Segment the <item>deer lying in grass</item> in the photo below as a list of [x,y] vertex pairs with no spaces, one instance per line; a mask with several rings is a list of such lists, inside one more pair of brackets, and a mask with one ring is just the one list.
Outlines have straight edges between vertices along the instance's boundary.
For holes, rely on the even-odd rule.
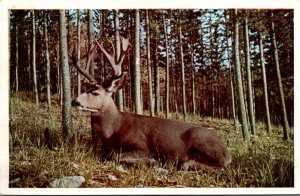
[[[126,81],[126,74],[122,73],[112,79],[104,85],[100,85],[87,73],[88,67],[84,70],[77,66],[76,67],[90,82],[90,88],[84,93],[71,102],[73,107],[91,112],[91,117],[92,137],[94,148],[100,147],[103,156],[107,156],[113,153],[118,153],[120,158],[125,161],[136,160],[153,161],[151,160],[174,161],[184,168],[205,169],[219,167],[226,167],[231,161],[231,157],[227,149],[219,137],[213,132],[203,127],[188,123],[172,120],[119,112],[112,98],[112,94],[122,88]],[[122,52],[118,61],[115,61],[114,55],[107,54],[102,45],[95,41],[99,49],[106,55],[116,74],[118,71],[118,67],[122,62],[129,45],[127,39],[122,38]]]

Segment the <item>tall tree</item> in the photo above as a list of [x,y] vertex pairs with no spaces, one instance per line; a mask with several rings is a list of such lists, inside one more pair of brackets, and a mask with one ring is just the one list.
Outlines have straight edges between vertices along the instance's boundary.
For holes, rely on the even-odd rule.
[[[273,20],[271,22],[271,35],[273,52],[276,69],[277,79],[280,97],[280,100],[282,117],[283,135],[283,139],[288,140],[289,138],[288,134],[289,132],[289,126],[287,118],[285,102],[283,90],[282,81],[281,77],[279,61],[277,44],[275,30],[275,25]],[[273,18],[274,20],[273,12],[271,14],[272,20]]]
[[248,19],[247,10],[244,17],[244,39],[245,47],[244,45],[245,50],[246,64],[247,84],[247,88],[248,92],[247,94],[248,100],[248,109],[251,128],[251,132],[254,136],[256,133],[255,121],[254,108],[252,88],[251,70],[250,53],[249,40],[248,23]]
[[154,116],[154,106],[153,102],[152,85],[152,79],[151,62],[151,56],[150,39],[150,27],[149,14],[147,9],[146,12],[146,33],[147,41],[146,39],[147,51],[147,59],[148,77],[149,94],[150,112],[150,116]]
[[140,66],[140,14],[138,9],[136,9],[135,12],[135,56],[134,77],[134,81],[135,93],[134,91],[135,99],[135,110],[136,114],[143,114],[141,103],[141,85]]
[[[80,55],[81,41],[80,37],[81,33],[80,34],[81,29],[80,16],[80,9],[78,9],[77,12],[77,62],[78,66],[80,66],[80,62],[81,58]],[[79,71],[77,69],[77,95],[79,96],[81,93],[81,76]]]
[[39,104],[39,100],[37,84],[37,80],[36,63],[36,29],[35,22],[36,24],[35,16],[35,12],[36,11],[32,10],[32,26],[33,34],[33,38],[32,45],[33,43],[32,50],[32,55],[33,75],[34,86],[35,98],[35,102],[37,106]]
[[[116,56],[116,62],[118,58],[119,59],[121,52],[120,34],[119,27],[120,29],[119,20],[119,12],[116,8],[116,10],[114,10],[114,20],[115,34]],[[118,92],[118,107],[120,111],[124,111],[123,96],[123,89],[120,89]],[[121,74],[122,71],[121,66],[120,64],[119,67],[119,73],[117,74]]]
[[272,132],[272,130],[270,116],[269,108],[268,95],[267,84],[266,73],[265,66],[264,53],[263,42],[263,38],[261,32],[258,33],[259,39],[260,57],[261,67],[262,71],[263,87],[264,100],[265,110],[266,118],[265,118],[267,127],[267,131],[270,135]]
[[73,135],[71,115],[71,94],[70,77],[69,70],[68,55],[67,40],[66,19],[65,14],[65,10],[61,10],[59,11],[60,27],[60,56],[61,64],[60,62],[62,74],[63,96],[62,120],[63,133],[70,139]]
[[19,36],[19,27],[17,23],[17,21],[15,21],[15,29],[16,29],[15,33],[16,35],[15,39],[16,55],[15,53],[16,58],[15,73],[15,84],[16,82],[15,91],[18,92],[19,90],[19,78],[18,74],[19,64],[19,40],[18,42]]
[[248,130],[247,120],[245,106],[243,90],[242,78],[241,73],[241,69],[239,51],[239,20],[238,11],[236,8],[234,11],[234,33],[234,38],[235,58],[235,63],[236,81],[237,85],[238,97],[239,105],[238,103],[239,109],[240,119],[242,126],[242,131],[244,139],[245,139],[248,141],[250,138]]
[[45,42],[46,64],[46,81],[47,99],[47,104],[49,109],[51,106],[51,91],[50,74],[50,61],[49,48],[48,34],[47,25],[48,27],[47,20],[48,22],[47,18],[48,16],[46,11],[44,11],[44,28]]
[[187,121],[187,116],[186,99],[185,81],[185,69],[184,60],[183,51],[182,34],[182,22],[180,17],[179,16],[178,23],[179,27],[178,32],[179,39],[180,55],[181,71],[182,89],[182,99],[183,111],[184,121]]
[[[94,10],[90,9],[88,11],[88,44],[91,49],[92,45],[92,44],[94,37],[93,20],[93,11]],[[90,74],[93,78],[94,76],[94,67],[93,56],[91,56],[91,59],[89,67],[90,71]]]
[[165,91],[165,98],[166,118],[170,118],[169,104],[170,88],[170,82],[169,65],[169,54],[168,47],[169,49],[168,42],[167,25],[167,20],[165,16],[165,13],[163,13],[163,18],[164,36],[165,41],[166,57],[166,74]]

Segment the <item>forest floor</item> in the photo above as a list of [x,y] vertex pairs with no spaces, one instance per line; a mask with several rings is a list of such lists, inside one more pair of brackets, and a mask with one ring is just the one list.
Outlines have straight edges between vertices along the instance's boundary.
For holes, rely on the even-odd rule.
[[[187,171],[178,169],[171,164],[162,164],[158,167],[148,166],[144,164],[140,164],[133,166],[120,165],[115,161],[101,161],[93,153],[91,144],[90,113],[72,110],[73,128],[77,133],[76,141],[71,144],[63,140],[61,125],[61,115],[59,106],[54,104],[49,111],[44,103],[37,107],[25,93],[19,93],[18,95],[12,94],[10,98],[9,157],[9,187],[49,187],[49,182],[53,179],[69,176],[83,176],[85,180],[81,187],[93,188],[98,187],[179,187],[294,187],[294,153],[293,130],[290,141],[282,141],[282,128],[273,126],[273,135],[268,136],[263,123],[257,123],[257,135],[251,137],[251,142],[247,145],[242,137],[241,130],[236,131],[232,121],[222,119],[202,118],[195,116],[189,116],[188,120],[206,127],[216,132],[227,145],[232,155],[232,162],[227,168],[209,171]],[[47,127],[51,139],[45,145],[44,132]]]

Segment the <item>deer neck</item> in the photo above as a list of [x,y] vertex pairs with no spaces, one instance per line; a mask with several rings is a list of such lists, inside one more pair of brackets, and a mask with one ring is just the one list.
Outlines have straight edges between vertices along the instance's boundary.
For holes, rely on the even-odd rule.
[[105,104],[99,112],[92,113],[91,117],[92,123],[92,128],[94,129],[98,129],[100,128],[104,134],[104,137],[107,138],[111,136],[112,134],[113,133],[118,131],[121,125],[121,114],[114,103],[112,99],[109,103],[110,104]]

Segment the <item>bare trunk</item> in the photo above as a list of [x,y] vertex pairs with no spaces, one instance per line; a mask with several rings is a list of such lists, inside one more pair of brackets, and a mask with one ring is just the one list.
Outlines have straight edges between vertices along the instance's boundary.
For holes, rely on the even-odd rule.
[[48,41],[47,20],[47,14],[45,10],[44,12],[44,25],[45,43],[46,49],[45,47],[46,59],[46,80],[47,96],[47,100],[48,108],[52,107],[51,106],[51,91],[50,74],[50,57],[49,52]]
[[[116,61],[120,58],[121,48],[119,29],[119,11],[117,10],[115,10],[114,15],[115,33],[116,56]],[[124,90],[120,89],[117,94],[118,94],[118,107],[121,112],[124,111],[123,95],[123,91]],[[120,65],[119,68],[119,73],[122,73],[122,69]]]
[[34,87],[35,97],[35,101],[36,105],[39,105],[39,99],[38,94],[37,81],[36,64],[36,32],[35,28],[36,30],[35,23],[35,13],[33,9],[32,12],[32,20],[33,36],[33,44],[32,55],[33,75]]
[[149,19],[148,10],[146,10],[146,26],[147,46],[147,60],[148,74],[148,78],[149,94],[150,112],[150,116],[154,116],[154,105],[153,101],[152,86],[152,79],[151,62],[151,56],[150,39],[150,24]]
[[62,114],[63,132],[68,138],[72,137],[74,133],[72,129],[71,110],[71,95],[70,78],[69,69],[68,58],[67,39],[66,35],[67,35],[66,29],[66,25],[65,10],[61,10],[59,11],[60,19],[60,55],[62,75],[63,95],[63,109]]
[[[80,16],[80,11],[78,8],[77,13],[77,63],[79,67],[80,65],[80,58],[81,60],[80,53],[81,44],[80,33],[81,29]],[[81,93],[81,76],[78,70],[77,73],[77,91],[78,97]]]
[[245,16],[244,27],[245,49],[246,59],[246,70],[247,78],[248,102],[249,103],[248,106],[249,117],[251,128],[251,132],[254,136],[256,134],[255,117],[253,108],[254,108],[253,98],[252,89],[251,69],[250,54],[249,43],[248,22],[248,18],[249,17]]
[[263,42],[261,33],[259,31],[259,39],[260,55],[260,59],[262,72],[263,86],[264,97],[265,109],[266,118],[265,119],[266,121],[267,131],[270,135],[272,133],[272,129],[271,125],[269,109],[268,97],[267,82],[266,75],[265,64],[264,57]]
[[[271,35],[273,51],[274,53],[274,59],[276,67],[277,79],[280,97],[281,111],[282,115],[281,120],[282,118],[283,134],[283,139],[288,140],[289,138],[289,134],[288,136],[289,130],[289,126],[287,118],[285,102],[284,94],[283,89],[281,76],[280,69],[278,54],[277,43],[276,39],[275,30],[274,21],[272,21],[271,26],[272,35]],[[273,14],[272,12],[272,16],[273,18]]]
[[238,12],[236,8],[235,11],[235,22],[234,26],[235,31],[235,35],[234,39],[235,43],[235,63],[236,69],[235,67],[236,76],[236,80],[238,92],[239,107],[240,121],[241,119],[243,137],[248,141],[250,140],[250,138],[248,130],[247,120],[245,106],[243,90],[242,78],[241,73],[240,59],[239,52],[239,25]]
[[[93,40],[94,36],[93,23],[93,11],[94,10],[90,9],[88,11],[88,41],[89,47],[91,47]],[[90,75],[94,78],[94,66],[93,57],[89,66],[90,70],[88,71],[90,71]]]
[[19,78],[18,74],[19,64],[19,51],[18,53],[19,47],[18,39],[19,35],[17,34],[19,34],[18,30],[19,31],[18,23],[17,25],[15,21],[16,33],[16,60],[15,75],[15,84],[16,82],[15,91],[18,92],[19,90],[19,81],[18,83]]
[[156,106],[156,116],[158,116],[160,111],[160,78],[159,69],[158,54],[159,56],[157,49],[158,45],[157,47],[157,40],[155,40],[156,44],[155,45],[155,90]]
[[186,98],[185,81],[185,67],[184,62],[183,51],[182,34],[181,23],[181,19],[179,19],[179,38],[180,54],[181,70],[182,89],[182,101],[183,111],[184,121],[187,121],[187,113],[186,102]]
[[170,118],[169,109],[169,100],[170,88],[169,65],[169,59],[168,42],[167,29],[166,25],[167,21],[166,22],[165,16],[163,20],[164,30],[165,41],[166,55],[166,74],[165,91],[165,105],[166,111],[165,116],[166,118]]
[[135,71],[134,77],[134,81],[135,93],[134,92],[135,98],[135,110],[136,114],[143,114],[141,103],[141,89],[140,62],[140,17],[139,10],[135,10],[135,64],[134,68],[135,67],[134,71]]

